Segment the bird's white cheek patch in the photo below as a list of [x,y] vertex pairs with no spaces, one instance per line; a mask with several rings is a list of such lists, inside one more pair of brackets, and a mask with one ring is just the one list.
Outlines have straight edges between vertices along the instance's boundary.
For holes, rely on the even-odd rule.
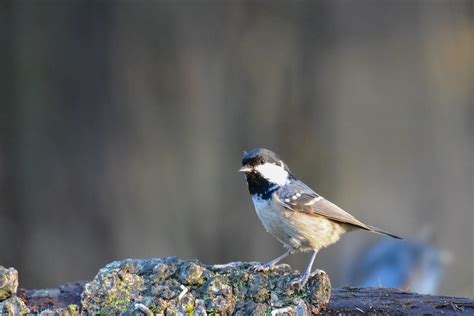
[[256,167],[256,170],[265,178],[270,182],[282,185],[286,184],[289,180],[289,175],[287,171],[283,168],[283,166],[276,165],[272,163],[266,163]]

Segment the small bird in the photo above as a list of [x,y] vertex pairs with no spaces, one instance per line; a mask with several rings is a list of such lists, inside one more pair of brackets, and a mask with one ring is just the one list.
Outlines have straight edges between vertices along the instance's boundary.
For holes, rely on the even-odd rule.
[[292,282],[301,287],[305,285],[309,278],[314,260],[319,250],[338,241],[343,234],[356,229],[360,229],[389,236],[397,239],[401,238],[383,230],[363,223],[336,205],[325,199],[295,177],[285,163],[272,151],[262,148],[257,148],[243,154],[242,166],[238,171],[245,173],[249,189],[256,212],[265,229],[283,244],[287,251],[258,269],[267,270],[272,269],[277,263],[292,253],[314,251],[304,275]]

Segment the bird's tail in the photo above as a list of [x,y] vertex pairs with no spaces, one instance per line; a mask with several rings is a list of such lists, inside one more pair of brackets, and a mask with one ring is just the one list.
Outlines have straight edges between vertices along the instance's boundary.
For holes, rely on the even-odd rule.
[[403,238],[393,234],[384,230],[373,226],[367,225],[370,229],[370,231],[376,233],[389,236],[396,239],[403,239]]

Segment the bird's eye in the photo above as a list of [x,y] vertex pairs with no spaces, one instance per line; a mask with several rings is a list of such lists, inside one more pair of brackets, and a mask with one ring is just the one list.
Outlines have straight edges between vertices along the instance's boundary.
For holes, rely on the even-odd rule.
[[260,164],[264,164],[265,162],[264,158],[260,158],[259,161]]

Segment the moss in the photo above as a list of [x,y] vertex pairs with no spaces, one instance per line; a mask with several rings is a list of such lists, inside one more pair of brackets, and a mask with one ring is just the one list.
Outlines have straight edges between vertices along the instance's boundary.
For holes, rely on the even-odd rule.
[[326,304],[330,295],[330,284],[326,275],[317,275],[311,278],[304,291],[299,291],[290,285],[291,280],[298,275],[286,267],[263,273],[252,271],[252,264],[238,262],[225,265],[212,266],[203,264],[195,260],[184,261],[176,258],[172,259],[163,259],[139,260],[129,260],[125,262],[115,262],[102,269],[93,281],[85,285],[82,301],[84,312],[100,311],[107,314],[116,313],[134,313],[134,302],[142,302],[154,313],[181,313],[192,315],[208,313],[208,315],[233,314],[246,315],[255,311],[261,316],[271,312],[272,308],[298,305],[302,302],[315,307]]
[[265,302],[270,296],[270,291],[266,288],[261,288],[259,292],[258,291],[258,295],[255,300],[260,303]]
[[20,298],[16,296],[13,296],[1,302],[0,303],[0,315],[5,315],[3,314],[12,315],[25,315],[29,313],[30,312],[27,306]]
[[188,303],[186,307],[186,310],[189,315],[194,316],[194,309],[195,309],[193,304],[189,303]]
[[18,284],[18,273],[15,269],[11,268],[7,269],[2,266],[0,266],[0,301],[2,301],[8,298],[13,295],[15,295],[17,290]]
[[120,275],[118,274],[112,274],[109,280],[106,280],[105,283],[109,284],[111,288],[108,295],[105,300],[102,304],[102,311],[106,313],[120,313],[125,312],[130,309],[133,304],[136,293],[144,284],[144,280],[140,277],[135,275],[125,273]]
[[79,310],[79,309],[78,305],[74,304],[70,304],[67,308],[67,312],[68,314],[73,316],[80,315]]

